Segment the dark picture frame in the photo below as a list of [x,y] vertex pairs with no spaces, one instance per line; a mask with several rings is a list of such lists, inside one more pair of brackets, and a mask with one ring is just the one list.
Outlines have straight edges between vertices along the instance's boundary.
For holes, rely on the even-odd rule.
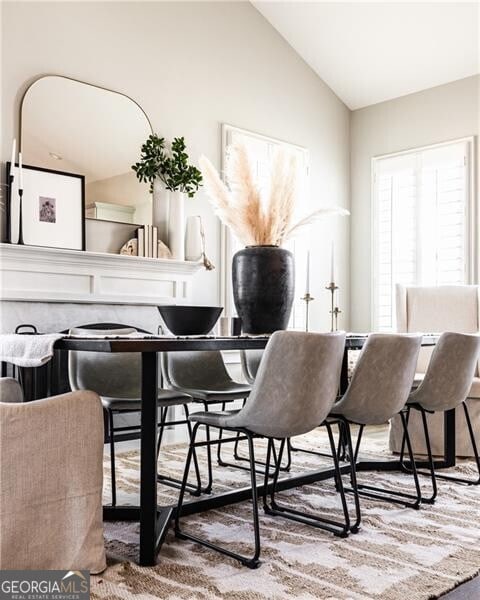
[[[86,247],[85,218],[85,175],[66,172],[28,165],[22,165],[23,180],[22,219],[23,244],[30,246],[49,247],[84,251]],[[8,185],[7,202],[7,238],[10,243],[17,244],[19,224],[18,162],[16,163],[13,185]],[[6,180],[10,183],[10,162],[6,162],[7,175]]]

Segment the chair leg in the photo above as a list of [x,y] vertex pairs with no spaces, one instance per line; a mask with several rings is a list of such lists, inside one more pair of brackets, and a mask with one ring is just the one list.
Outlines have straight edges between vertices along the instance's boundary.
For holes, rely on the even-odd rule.
[[465,400],[463,403],[464,412],[471,440],[472,448],[474,453],[478,474],[478,478],[475,480],[468,483],[475,485],[480,485],[480,458],[478,449],[475,438],[475,435],[471,421],[468,406]]
[[185,494],[192,457],[195,446],[195,442],[196,436],[198,430],[199,424],[197,423],[193,428],[192,435],[190,440],[189,447],[185,464],[184,472],[179,494],[177,509],[175,516],[175,523],[174,527],[175,533],[179,538],[181,534],[180,527],[180,516]]
[[248,440],[250,464],[252,495],[253,523],[254,527],[255,549],[254,557],[246,565],[252,568],[257,568],[259,565],[259,558],[261,549],[260,542],[259,516],[258,503],[258,495],[256,481],[256,477],[254,445],[252,436],[248,434]]
[[[367,497],[386,501],[403,505],[415,509],[419,509],[422,501],[421,489],[409,434],[405,414],[401,411],[400,415],[410,462],[412,467],[411,472],[413,476],[416,494],[406,493],[376,486],[358,483],[357,486],[359,495]],[[355,456],[357,456],[360,445],[358,439]]]
[[[279,468],[286,443],[285,439],[281,441],[280,448],[276,460],[275,471],[270,493],[270,505],[267,504],[265,491],[264,498],[264,509],[267,514],[273,516],[280,516],[293,521],[325,530],[339,537],[347,537],[350,526],[350,519],[339,464],[335,443],[330,424],[325,423],[327,429],[335,471],[335,477],[341,497],[344,522],[339,522],[314,514],[297,510],[278,503],[275,497],[277,490],[277,486],[280,469]],[[267,448],[267,456],[269,453]]]
[[271,453],[274,459],[275,468],[273,476],[273,481],[271,486],[270,495],[270,506],[265,507],[266,502],[264,496],[264,509],[267,514],[274,515],[276,510],[281,510],[281,507],[276,503],[275,499],[275,495],[280,471],[279,464],[280,466],[283,455],[285,443],[285,440],[281,440],[279,449],[278,454],[275,452],[273,439],[271,441]]
[[[212,459],[211,447],[211,443],[207,443],[207,462],[208,476],[207,485],[204,489],[204,493],[209,494],[211,493],[213,485]],[[206,428],[206,438],[207,442],[211,442],[210,435],[210,428],[207,424]],[[209,412],[208,411],[208,403],[205,402],[204,405],[205,411]]]
[[350,528],[350,533],[358,533],[361,522],[361,511],[356,473],[356,464],[354,458],[355,454],[353,448],[350,426],[347,421],[341,421],[338,426],[344,429],[345,452],[350,464],[350,479],[351,487],[354,497],[355,511],[356,515],[355,522]]
[[[401,470],[407,473],[411,472],[409,468],[405,465],[404,457],[405,453],[405,444],[406,442],[405,437],[405,433],[402,437],[402,441],[399,458],[400,466]],[[408,428],[411,411],[411,407],[407,405],[406,410],[406,422],[407,428]]]
[[238,449],[240,434],[237,434],[237,438],[234,444],[234,449],[233,453],[235,460],[242,460],[242,458],[238,453]]
[[[438,472],[434,470],[433,456],[429,456],[429,473],[418,469],[418,473],[425,476],[430,476],[432,479],[432,485],[434,489],[433,500],[436,495],[436,486],[433,485],[433,479],[440,479],[457,483],[469,485],[480,485],[480,457],[467,404],[465,400],[463,406],[467,427],[469,434],[478,474],[474,479],[468,479]],[[431,453],[429,433],[425,410],[420,407],[418,408],[422,413],[422,417],[424,425],[424,430],[426,438],[427,452]],[[403,468],[407,473],[411,470],[403,463],[403,456],[401,453],[401,463]],[[402,451],[403,449],[404,440],[402,440]]]
[[[431,478],[432,488],[432,495],[428,498],[422,498],[422,501],[425,503],[433,504],[437,495],[437,487],[435,471],[429,432],[426,413],[423,409],[421,413],[426,445],[428,458],[429,469]],[[406,424],[408,430],[408,421]]]
[[[220,466],[225,466],[225,464],[222,460],[221,455],[221,451],[222,445],[220,442],[217,447],[217,464]],[[221,405],[221,410],[225,412],[226,404],[224,401]],[[219,440],[221,440],[222,439],[223,431],[222,429],[219,429]]]
[[[414,407],[421,412],[421,416],[428,461],[429,473],[426,473],[417,468],[417,474],[430,475],[432,486],[432,494],[429,498],[422,497],[422,502],[428,504],[433,504],[437,495],[437,486],[434,465],[433,457],[431,449],[430,437],[426,415],[426,411],[419,407]],[[404,432],[400,454],[400,467],[403,472],[411,474],[412,472],[411,463],[407,464],[405,461],[405,454],[406,436]],[[410,416],[412,407],[407,405],[405,421],[407,430],[408,430]]]
[[403,428],[405,433],[405,437],[410,458],[415,487],[417,494],[417,498],[412,506],[413,508],[418,509],[422,500],[421,490],[415,460],[407,425],[405,415],[402,411],[400,414]]
[[[332,455],[336,477],[336,487],[340,495],[345,522],[345,534],[347,534],[350,527],[350,520],[347,502],[346,500],[342,477],[339,464],[339,457],[336,450],[337,450],[330,423],[326,422],[325,425],[328,434]],[[339,425],[339,446],[342,439],[342,446],[343,444],[342,427]]]
[[[272,453],[273,440],[269,438],[267,442],[267,452],[264,473],[263,499],[263,508],[266,513],[268,512],[268,508],[267,497],[268,489],[270,474],[270,465]],[[277,458],[275,454],[275,465],[277,465]],[[275,471],[276,473],[276,466]]]
[[[357,436],[353,458],[353,460],[356,464],[358,460],[358,456],[363,433],[365,425],[360,425],[359,430]],[[350,434],[351,436],[351,432],[349,427]]]
[[346,439],[345,441],[344,436],[343,427],[339,427],[340,432],[339,435],[337,449],[337,455],[339,460],[341,461],[345,461],[346,459],[347,450]]
[[[242,460],[242,457],[239,456],[238,451],[238,447],[240,435],[240,433],[237,433],[237,440],[235,441],[233,454],[236,461],[237,460]],[[245,406],[247,399],[248,398],[245,398],[243,399],[242,408]]]
[[[254,537],[254,553],[251,558],[234,552],[203,539],[182,531],[180,525],[180,518],[185,492],[186,483],[188,479],[188,474],[195,444],[195,440],[198,429],[199,423],[195,423],[186,463],[183,481],[181,489],[176,513],[174,530],[177,538],[195,542],[237,560],[242,564],[252,569],[257,568],[260,564],[259,558],[261,549],[260,542],[259,517],[258,510],[258,498],[255,469],[255,459],[253,439],[252,435],[248,432],[244,432],[247,436],[248,442],[251,478]],[[212,444],[221,443],[219,440],[207,440],[207,448]]]
[[[221,454],[221,450],[224,444],[218,444],[217,449],[217,464],[220,466],[240,469],[249,471],[249,467],[245,467],[223,460]],[[236,433],[236,439],[234,443],[233,456],[235,460],[249,462],[249,459],[242,457],[238,455],[238,446],[241,435],[240,433]],[[221,428],[219,431],[219,440],[221,440],[223,436],[223,431]],[[226,407],[225,401],[222,405],[222,411],[225,411]],[[245,406],[246,399],[243,399],[243,406]]]
[[161,408],[160,415],[159,431],[157,445],[157,461],[158,461],[164,430],[167,411],[167,407]]
[[[198,496],[202,494],[201,482],[196,451],[194,450],[193,458],[196,478],[196,486],[189,483],[186,484],[186,488],[192,496]],[[165,426],[168,425],[166,418],[168,410],[168,406],[161,409],[160,413],[159,434],[157,446],[157,460],[158,462]],[[157,479],[159,483],[176,489],[180,489],[183,480],[157,473]],[[192,428],[191,424],[188,419],[189,415],[187,404],[182,404],[185,414],[185,422],[189,436],[191,440]]]
[[113,414],[113,410],[108,409],[109,432],[110,450],[111,476],[111,486],[112,506],[116,506],[116,482],[115,459],[115,444],[114,437]]
[[289,437],[286,442],[287,457],[287,461],[285,465],[279,469],[282,471],[289,472],[291,468],[292,459],[291,454],[291,440]]
[[[196,450],[194,447],[193,453],[193,457],[195,474],[197,483],[196,489],[190,492],[192,495],[196,496],[200,495],[203,491],[201,484],[201,478]],[[189,420],[189,410],[187,404],[183,405],[186,419],[186,422],[189,438],[190,441],[192,438],[193,431],[191,422]]]
[[[312,455],[329,458],[331,457],[331,455],[326,453],[317,451],[315,450],[311,450],[299,447],[294,445],[290,442],[289,446],[287,448],[289,452],[299,452]],[[340,452],[340,439],[339,442],[338,452]]]
[[[219,444],[217,450],[217,462],[219,466],[227,467],[249,471],[251,467],[237,464],[231,462],[227,462],[221,458],[221,450],[222,444]],[[238,454],[238,445],[242,435],[239,431],[236,436],[236,439],[234,443],[233,457],[236,461],[249,463],[250,461],[248,457],[243,457]],[[260,460],[255,460],[256,464],[264,468],[256,469],[256,473],[263,476],[265,472],[266,463]],[[290,471],[291,459],[290,451],[288,451],[287,458],[287,464],[280,469],[283,471]],[[219,439],[222,440],[222,431],[220,428]],[[222,405],[222,410],[225,410],[225,402]],[[243,399],[243,405],[244,407],[247,399]]]

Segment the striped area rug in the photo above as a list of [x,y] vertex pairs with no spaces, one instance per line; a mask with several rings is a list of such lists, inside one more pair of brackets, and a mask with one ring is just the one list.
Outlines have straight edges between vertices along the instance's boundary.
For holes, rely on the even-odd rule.
[[[191,543],[177,540],[170,532],[155,567],[143,568],[134,563],[137,555],[138,523],[106,523],[106,535],[109,567],[102,575],[92,578],[92,597],[96,600],[126,600],[156,598],[172,600],[281,600],[294,598],[304,600],[425,600],[438,597],[480,572],[480,489],[439,481],[439,499],[434,506],[424,506],[418,511],[378,501],[362,499],[363,519],[361,531],[342,540],[325,532],[279,518],[261,515],[262,565],[253,572],[228,558]],[[250,502],[246,502],[184,519],[184,528],[248,554],[253,534]],[[322,512],[332,516],[338,513],[340,505],[331,480],[280,493],[284,504]],[[118,454],[119,504],[138,504],[139,453],[131,451]],[[360,474],[361,481],[388,485],[409,491],[412,481],[404,474],[371,472]],[[248,472],[216,467],[217,482],[214,492],[248,484]],[[160,461],[165,472],[178,476],[182,471],[185,445],[168,446]],[[292,472],[315,469],[321,464],[327,466],[328,460],[294,452]],[[384,431],[364,441],[368,457],[386,455]],[[326,449],[323,434],[316,432],[295,441],[297,446]],[[175,491],[159,485],[159,503],[171,503],[177,495]],[[473,474],[472,463],[462,463],[455,470],[466,474]],[[108,460],[104,480],[109,481]],[[263,445],[259,442],[259,455]],[[109,490],[105,488],[107,502]]]

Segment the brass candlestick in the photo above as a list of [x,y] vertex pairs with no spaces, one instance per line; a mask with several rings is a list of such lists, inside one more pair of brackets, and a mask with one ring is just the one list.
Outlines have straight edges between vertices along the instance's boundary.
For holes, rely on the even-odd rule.
[[306,312],[305,327],[305,331],[308,332],[309,330],[309,303],[315,299],[311,296],[309,292],[306,292],[304,297],[302,299],[306,304]]
[[338,315],[341,314],[342,311],[337,307],[335,307],[333,312],[335,323],[335,331],[338,331]]
[[324,289],[330,290],[331,296],[331,310],[329,311],[331,315],[331,330],[332,332],[337,330],[338,315],[341,311],[335,305],[335,292],[339,289],[335,282],[330,282],[328,286]]

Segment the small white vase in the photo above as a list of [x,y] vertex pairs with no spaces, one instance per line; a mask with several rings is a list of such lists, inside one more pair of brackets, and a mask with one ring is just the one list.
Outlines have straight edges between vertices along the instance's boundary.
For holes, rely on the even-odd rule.
[[170,193],[168,234],[169,246],[173,259],[178,260],[185,260],[185,198],[182,192],[177,191]]
[[188,261],[197,261],[201,260],[202,256],[201,217],[199,216],[191,216],[187,218],[186,225],[185,252],[185,259]]
[[169,223],[169,207],[170,193],[164,186],[160,179],[155,179],[154,184],[152,203],[152,224],[158,228],[158,239],[165,243],[169,247],[168,231]]

